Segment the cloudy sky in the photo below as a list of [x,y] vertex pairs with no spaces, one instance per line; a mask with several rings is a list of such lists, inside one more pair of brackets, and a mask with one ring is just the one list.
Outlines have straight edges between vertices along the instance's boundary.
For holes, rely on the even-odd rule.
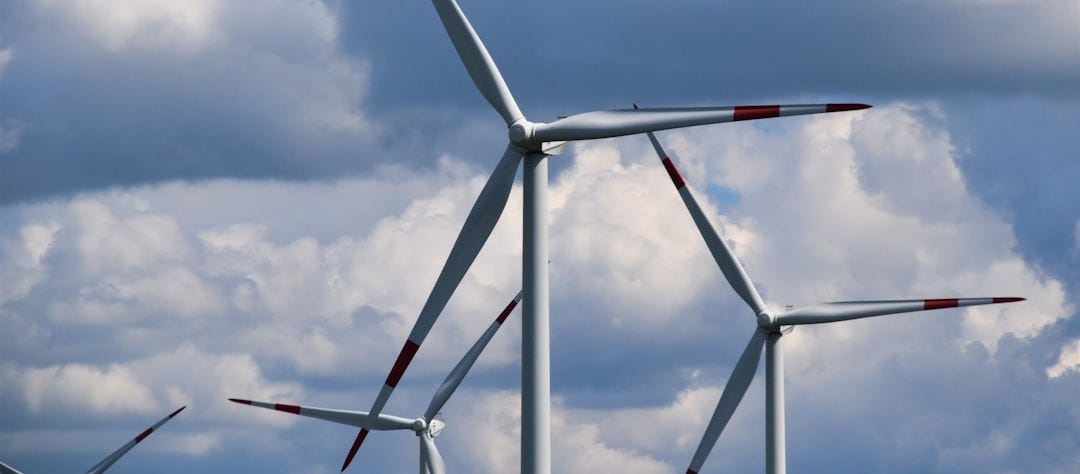
[[[354,429],[230,404],[230,396],[364,411],[374,399],[473,201],[504,148],[505,126],[475,90],[428,2],[31,0],[0,5],[0,459],[28,473],[84,470],[180,404],[190,408],[118,463],[111,472],[338,472]],[[558,1],[543,4],[465,0],[462,5],[498,62],[520,105],[534,122],[588,110],[628,107],[865,101],[876,108],[857,112],[713,126],[659,134],[772,307],[837,300],[1023,295],[1024,303],[797,328],[786,340],[788,461],[791,472],[979,472],[1067,473],[1080,471],[1080,204],[1080,4],[1074,0]],[[577,144],[551,162],[553,461],[557,472],[682,473],[755,322],[725,283],[645,138],[625,138]],[[520,287],[521,193],[517,185],[499,224],[388,405],[387,414],[418,416],[445,373]],[[515,313],[446,408],[440,447],[452,472],[509,473],[518,468],[520,313]],[[757,472],[764,466],[764,389],[758,378],[706,463],[704,472]],[[416,472],[416,440],[407,432],[370,435],[351,472]]]

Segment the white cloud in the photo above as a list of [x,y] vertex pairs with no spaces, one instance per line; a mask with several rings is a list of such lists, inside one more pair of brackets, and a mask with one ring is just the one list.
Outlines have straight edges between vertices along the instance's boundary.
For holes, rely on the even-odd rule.
[[45,259],[50,250],[59,227],[54,221],[46,223],[33,223],[22,226],[19,231],[19,238],[0,241],[0,285],[0,304],[26,296],[34,286],[47,277]]
[[96,416],[126,414],[151,415],[165,413],[184,405],[199,405],[196,410],[187,410],[185,418],[241,420],[247,422],[249,418],[268,424],[286,426],[295,421],[291,418],[253,415],[245,418],[227,407],[225,400],[231,397],[278,400],[296,400],[302,398],[304,391],[294,384],[267,382],[250,356],[238,354],[213,354],[197,349],[190,345],[183,345],[175,349],[132,361],[100,367],[81,363],[22,369],[8,364],[3,372],[6,388],[20,392],[29,412],[35,413],[69,413],[84,411]]
[[1062,348],[1056,364],[1046,369],[1047,376],[1051,378],[1057,378],[1071,371],[1077,371],[1080,367],[1080,339],[1071,342]]
[[[33,347],[15,344],[16,361],[42,352],[65,360],[12,367],[18,381],[44,366],[36,397],[41,407],[78,405],[61,391],[46,391],[78,366],[92,383],[143,394],[146,411],[190,402],[203,408],[195,417],[212,436],[191,441],[191,453],[205,453],[233,439],[222,429],[251,422],[290,427],[296,418],[221,404],[228,397],[294,402],[354,401],[376,390],[407,334],[487,173],[446,157],[431,173],[411,174],[388,168],[369,178],[326,183],[182,183],[98,193],[74,200],[0,209],[20,232],[5,238],[0,262],[26,262],[10,281],[26,281],[4,307],[2,324],[39,324],[46,328]],[[887,386],[890,365],[901,359],[931,377],[948,376],[949,363],[936,360],[983,353],[986,365],[1003,339],[1025,344],[1070,313],[1062,286],[1017,255],[1011,225],[972,195],[956,163],[957,153],[934,108],[901,105],[834,117],[786,119],[773,129],[732,127],[662,135],[709,212],[772,304],[898,297],[1027,296],[1028,303],[802,328],[786,339],[791,394],[833,409],[830,403],[881,404],[874,387]],[[717,313],[716,307],[743,309],[725,283],[650,148],[640,139],[579,145],[572,163],[555,178],[551,188],[553,301],[566,309],[555,330],[572,325],[623,367],[635,368],[642,356],[724,378],[729,362],[710,356],[736,339],[740,349],[753,324],[748,315]],[[710,377],[705,388],[650,385],[630,400],[672,400],[633,407],[557,408],[554,424],[558,471],[668,472],[692,453],[724,380]],[[417,401],[406,385],[438,382],[519,286],[521,196],[516,187],[502,220],[411,368],[394,403]],[[500,473],[517,469],[518,397],[506,392],[466,394],[450,412],[445,444],[454,464]],[[517,359],[519,333],[507,331],[495,339],[475,370],[510,367]],[[755,440],[736,437],[709,464],[739,470]],[[61,330],[75,323],[96,325],[98,331],[60,355],[42,349],[66,340]],[[734,417],[731,433],[760,431],[759,404],[749,404]],[[679,331],[704,332],[688,320],[719,330],[704,348],[665,338]],[[739,199],[718,206],[707,191],[710,184],[733,190]],[[573,383],[606,396],[612,389],[578,379]],[[584,357],[573,371],[595,370],[594,360]],[[656,377],[655,363],[639,375]],[[353,393],[357,379],[372,383]],[[642,340],[656,351],[643,356]],[[904,402],[890,416],[903,417]]]
[[[7,120],[0,124],[0,154],[6,154],[15,150],[19,147],[24,127],[20,122],[12,120]],[[2,68],[3,64],[0,64],[0,73],[2,73]]]
[[[486,393],[462,393],[457,396],[456,407],[465,407],[452,417],[448,417],[444,437],[439,439],[440,444],[456,451],[463,451],[467,460],[462,466],[471,466],[470,471],[495,473],[516,472],[520,465],[519,451],[520,439],[520,395],[512,392],[490,392]],[[613,447],[606,442],[607,434],[598,423],[581,421],[565,410],[556,401],[552,409],[551,426],[552,472],[606,472],[649,473],[672,472],[671,467],[644,453],[631,449]]]
[[[799,304],[834,300],[974,296],[1032,296],[1034,305],[970,310],[965,318],[965,336],[992,349],[1007,332],[1026,338],[1068,314],[1061,285],[1023,262],[1014,251],[1015,239],[1008,224],[966,190],[967,184],[955,165],[958,156],[945,129],[932,126],[943,119],[935,109],[901,105],[792,123],[783,133],[789,140],[777,140],[756,130],[729,128],[716,133],[681,132],[691,138],[684,153],[708,164],[711,182],[736,190],[741,199],[727,215],[748,222],[744,226],[762,242],[745,251],[737,250],[753,278],[766,289],[766,299],[776,304]],[[758,178],[744,179],[744,169],[764,170]]]
[[103,370],[82,363],[29,370],[23,376],[24,393],[27,405],[31,412],[56,409],[79,410],[86,410],[96,414],[111,414],[134,413],[148,414],[160,408],[149,391],[127,367],[113,365]]
[[11,60],[13,56],[11,48],[7,48],[3,49],[0,49],[0,75],[2,75],[6,67]]
[[131,48],[159,48],[182,53],[193,53],[208,45],[219,26],[215,24],[219,14],[216,2],[211,0],[172,2],[165,0],[122,0],[118,1],[98,0],[80,0],[71,2],[43,0],[38,3],[48,14],[62,17],[72,27],[78,29],[89,38],[111,52],[122,52]]

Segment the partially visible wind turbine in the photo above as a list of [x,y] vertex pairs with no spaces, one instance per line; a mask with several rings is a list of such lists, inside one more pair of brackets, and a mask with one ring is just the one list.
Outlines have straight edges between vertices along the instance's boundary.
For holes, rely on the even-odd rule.
[[[527,474],[546,474],[550,472],[550,387],[548,306],[547,179],[547,156],[561,153],[568,141],[607,138],[675,128],[735,121],[863,109],[870,106],[859,104],[840,104],[638,109],[629,109],[587,112],[559,119],[551,123],[529,122],[522,113],[490,54],[454,0],[432,0],[439,17],[468,73],[481,94],[503,118],[508,129],[508,144],[501,159],[474,204],[419,316],[370,411],[373,416],[380,412],[446,304],[487,239],[505,207],[519,164],[524,158],[523,271],[524,292],[530,295],[523,305],[522,346],[522,473]],[[348,466],[367,434],[367,429],[360,429],[341,469]]]
[[[152,433],[187,407],[183,406],[170,414],[142,432],[137,436],[101,461],[89,470],[86,474],[98,474],[105,471],[121,457],[146,438]],[[0,463],[0,474],[22,474],[21,472],[1,462]]]
[[435,418],[449,398],[459,386],[483,350],[513,310],[522,299],[523,293],[519,292],[452,370],[435,393],[423,415],[415,419],[411,419],[375,413],[328,409],[230,398],[233,402],[331,421],[361,428],[365,434],[370,430],[411,430],[418,436],[420,445],[420,474],[445,474],[444,463],[434,443],[434,438],[443,430],[444,424]]
[[766,349],[766,472],[770,474],[786,473],[783,370],[781,346],[782,328],[786,326],[825,323],[907,312],[1024,301],[1015,297],[831,302],[798,307],[775,313],[767,308],[741,264],[710,222],[674,164],[665,152],[654,134],[650,132],[648,136],[714,259],[732,288],[752,309],[758,326],[733,369],[709,424],[686,472],[690,474],[698,473],[709,453],[753,380],[759,363],[762,347]]

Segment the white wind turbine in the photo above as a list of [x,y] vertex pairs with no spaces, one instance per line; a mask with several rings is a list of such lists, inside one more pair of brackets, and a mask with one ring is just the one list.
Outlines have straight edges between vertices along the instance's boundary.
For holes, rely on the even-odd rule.
[[[99,474],[105,471],[121,457],[142,441],[161,426],[186,408],[184,405],[142,432],[136,437],[108,456],[90,469],[86,474]],[[21,472],[1,462],[0,463],[0,474],[22,474]]]
[[1014,297],[835,302],[809,305],[776,312],[767,308],[741,264],[710,222],[672,161],[667,155],[654,134],[650,132],[648,136],[714,259],[732,288],[750,307],[756,317],[757,327],[745,349],[734,367],[711,419],[687,470],[687,474],[697,474],[755,376],[763,345],[766,349],[766,472],[770,474],[786,473],[783,367],[781,347],[782,328],[799,325],[825,323],[908,312],[1021,301],[1025,299]]
[[497,317],[452,370],[435,393],[423,415],[415,419],[411,419],[375,413],[329,409],[229,398],[233,402],[315,418],[362,428],[365,433],[371,430],[411,430],[418,436],[420,445],[420,474],[445,474],[445,465],[434,443],[434,438],[443,430],[444,424],[435,418],[449,398],[459,386],[488,343],[523,297],[523,292],[519,292]]
[[[520,110],[488,51],[454,0],[432,0],[439,17],[468,73],[483,96],[503,118],[508,128],[508,145],[502,157],[474,204],[429,295],[408,338],[369,413],[373,416],[380,413],[410,362],[493,229],[505,206],[520,162],[524,159],[523,195],[523,291],[531,296],[523,304],[522,327],[522,395],[521,472],[525,474],[550,474],[550,408],[549,313],[547,214],[547,156],[561,153],[568,141],[607,138],[675,128],[734,121],[863,109],[870,106],[859,104],[842,104],[636,109],[585,112],[548,123],[528,121]],[[367,428],[360,430],[341,468],[347,468],[367,434]]]

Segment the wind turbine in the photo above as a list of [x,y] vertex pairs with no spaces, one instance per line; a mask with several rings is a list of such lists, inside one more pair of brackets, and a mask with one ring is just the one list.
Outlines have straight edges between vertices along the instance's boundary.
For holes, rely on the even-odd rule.
[[375,413],[329,409],[229,398],[232,402],[316,418],[362,428],[366,434],[369,430],[411,430],[418,436],[420,445],[420,474],[445,474],[445,465],[434,443],[434,439],[444,427],[444,423],[435,418],[449,398],[458,387],[485,347],[523,297],[523,292],[519,292],[451,371],[437,390],[423,415],[415,419],[411,419]]
[[[508,128],[508,146],[470,211],[431,292],[369,413],[374,416],[379,414],[444,307],[490,234],[505,207],[520,161],[525,161],[523,184],[523,291],[531,296],[523,304],[522,327],[522,396],[521,471],[525,474],[550,474],[550,408],[549,311],[547,215],[547,156],[561,153],[568,141],[607,138],[668,129],[734,121],[863,109],[870,106],[859,104],[840,104],[634,109],[587,112],[562,118],[550,123],[528,121],[519,108],[490,54],[456,2],[452,0],[432,0],[439,17],[468,73],[481,94],[504,120]],[[342,472],[347,468],[369,431],[365,428],[360,430],[342,466]]]
[[[105,471],[121,457],[142,441],[161,426],[187,407],[183,406],[170,414],[142,432],[133,439],[105,458],[89,470],[86,474],[99,474]],[[0,463],[0,474],[22,474],[21,472],[1,462]]]
[[757,326],[750,340],[733,369],[709,424],[687,470],[687,474],[697,474],[755,376],[763,345],[766,351],[766,472],[770,474],[782,474],[786,472],[783,368],[781,341],[785,328],[798,325],[826,323],[908,312],[1023,301],[1024,298],[1011,297],[834,302],[809,305],[773,312],[766,306],[741,264],[710,222],[678,170],[653,133],[647,135],[717,264],[733,289],[750,307],[756,318]]

